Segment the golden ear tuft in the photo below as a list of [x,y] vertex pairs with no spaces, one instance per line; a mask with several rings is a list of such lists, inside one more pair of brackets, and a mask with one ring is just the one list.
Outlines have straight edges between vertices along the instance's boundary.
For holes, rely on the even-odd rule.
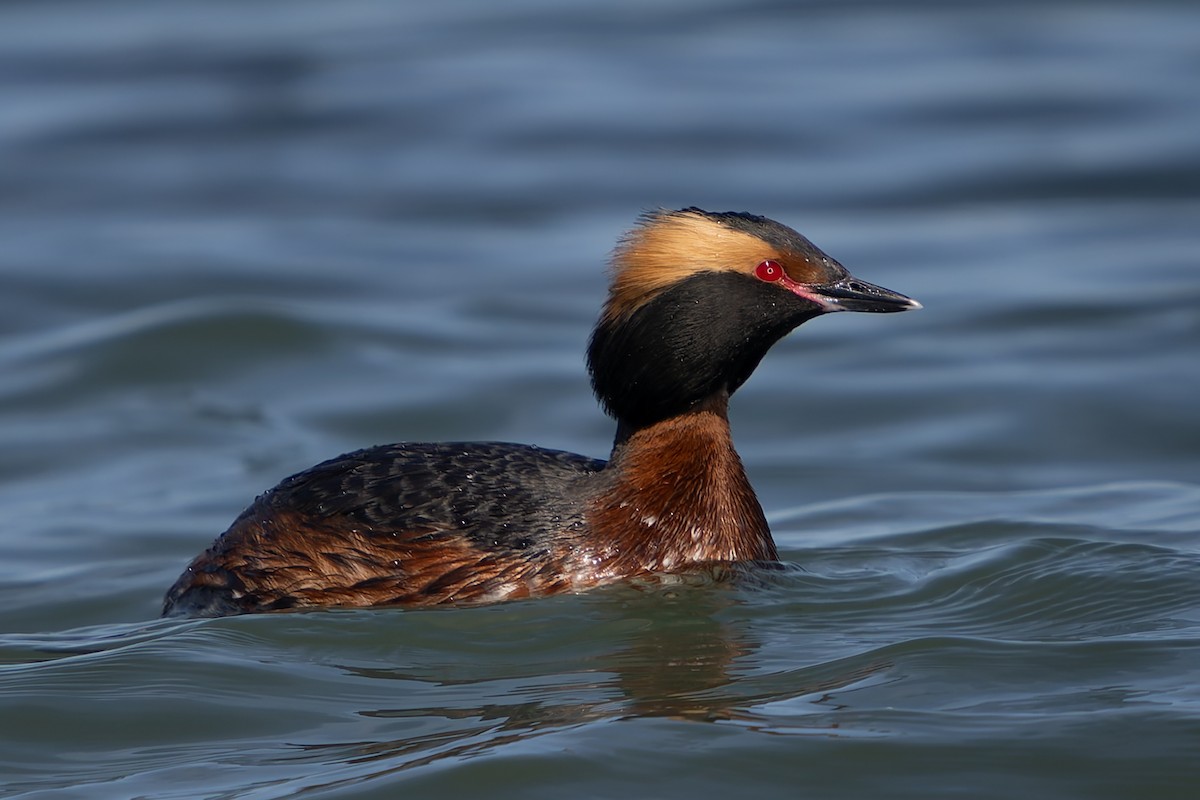
[[764,260],[781,258],[771,244],[747,232],[731,228],[698,210],[687,209],[682,211],[660,211],[647,213],[637,226],[622,238],[615,251],[612,262],[612,285],[603,316],[609,320],[629,315],[667,288],[696,273],[714,271],[729,271],[749,273]]

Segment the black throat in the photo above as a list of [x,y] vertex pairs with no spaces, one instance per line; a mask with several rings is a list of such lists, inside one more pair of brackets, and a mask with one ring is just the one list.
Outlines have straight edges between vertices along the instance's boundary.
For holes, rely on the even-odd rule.
[[588,364],[594,390],[607,412],[619,421],[618,441],[637,429],[686,412],[717,394],[732,394],[749,377],[769,348],[792,329],[821,313],[814,304],[778,287],[737,272],[698,272],[666,290],[629,315],[610,320],[602,318],[593,333],[588,350]]

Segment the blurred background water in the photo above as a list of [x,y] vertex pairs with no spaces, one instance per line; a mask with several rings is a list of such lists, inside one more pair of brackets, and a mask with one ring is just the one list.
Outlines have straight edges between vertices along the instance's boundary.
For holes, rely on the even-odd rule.
[[[0,7],[0,796],[22,797],[463,797],[699,797],[1195,797],[1200,781],[1200,310],[1200,6],[1183,2],[627,2],[193,2],[14,0]],[[581,353],[604,292],[603,264],[614,242],[644,208],[692,206],[763,213],[796,227],[862,277],[921,299],[926,310],[900,316],[840,315],[810,323],[775,348],[732,405],[735,438],[777,535],[786,569],[733,585],[641,586],[473,610],[324,612],[206,621],[157,621],[162,591],[260,490],[326,457],[375,442],[450,439],[512,439],[604,457],[614,432],[590,396]]]

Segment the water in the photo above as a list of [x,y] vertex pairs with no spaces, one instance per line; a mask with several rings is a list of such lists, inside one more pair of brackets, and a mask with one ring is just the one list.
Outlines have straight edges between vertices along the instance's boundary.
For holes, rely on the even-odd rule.
[[[1193,3],[606,3],[161,3],[12,2],[0,10],[0,629],[0,795],[16,797],[708,797],[1193,798],[1200,780],[1200,423],[1200,280],[1199,11]],[[157,620],[162,591],[255,494],[289,473],[360,445],[405,439],[504,439],[604,456],[613,431],[590,398],[581,353],[604,290],[603,259],[642,208],[691,206],[760,212],[794,225],[862,277],[921,299],[925,310],[899,316],[841,315],[811,322],[775,348],[732,405],[735,438],[775,530],[785,567],[716,586],[695,579],[469,610],[328,612],[203,621]]]

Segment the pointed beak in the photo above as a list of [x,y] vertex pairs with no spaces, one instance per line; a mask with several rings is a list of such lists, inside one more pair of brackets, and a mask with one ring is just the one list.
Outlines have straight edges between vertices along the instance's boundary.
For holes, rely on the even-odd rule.
[[807,295],[812,299],[821,304],[825,312],[844,311],[883,313],[897,312],[922,308],[920,303],[906,296],[866,282],[849,275],[835,283],[822,285],[806,285]]

